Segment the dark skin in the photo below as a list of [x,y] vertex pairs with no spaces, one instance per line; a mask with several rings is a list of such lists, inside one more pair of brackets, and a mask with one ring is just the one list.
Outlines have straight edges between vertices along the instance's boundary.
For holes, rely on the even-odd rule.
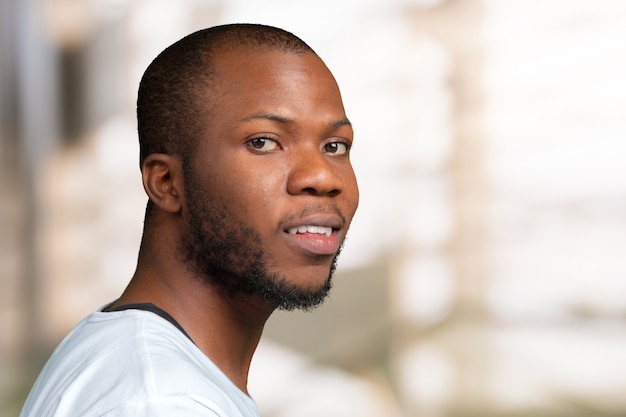
[[[268,273],[301,290],[315,291],[327,282],[333,258],[339,249],[358,204],[358,189],[349,158],[353,132],[345,114],[339,90],[334,79],[322,61],[312,53],[297,54],[267,49],[254,50],[230,48],[218,53],[215,59],[218,91],[206,132],[189,162],[201,185],[202,198],[232,213],[231,218],[257,234],[264,250],[264,260]],[[188,210],[183,177],[183,159],[178,155],[151,154],[144,161],[142,171],[144,189],[155,206],[155,214],[146,227],[136,271],[128,287],[112,307],[132,303],[153,303],[171,314],[187,332],[195,343],[242,391],[247,393],[248,370],[264,326],[274,308],[257,294],[225,294],[223,290],[207,283],[199,269],[179,254],[179,245],[185,238],[190,225],[185,216]]]

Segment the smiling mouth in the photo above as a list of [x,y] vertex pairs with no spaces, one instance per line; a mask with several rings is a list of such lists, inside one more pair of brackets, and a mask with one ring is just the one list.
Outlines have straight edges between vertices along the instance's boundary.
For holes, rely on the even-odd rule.
[[295,227],[290,228],[286,231],[290,234],[302,234],[307,233],[324,235],[328,237],[332,235],[333,229],[332,227],[319,226],[311,225],[302,225]]

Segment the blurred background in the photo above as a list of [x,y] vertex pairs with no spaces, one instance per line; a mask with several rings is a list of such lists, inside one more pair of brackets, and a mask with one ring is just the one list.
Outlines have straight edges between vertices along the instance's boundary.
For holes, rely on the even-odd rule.
[[136,89],[143,70],[162,49],[192,30],[232,21],[273,24],[298,34],[318,52],[337,77],[357,137],[352,157],[363,197],[343,254],[332,298],[313,313],[278,313],[271,319],[250,371],[250,390],[265,417],[625,416],[626,410],[626,3],[621,0],[175,0],[0,0],[0,416],[16,417],[31,384],[53,348],[81,318],[120,295],[134,270],[145,203],[139,172],[134,110]]

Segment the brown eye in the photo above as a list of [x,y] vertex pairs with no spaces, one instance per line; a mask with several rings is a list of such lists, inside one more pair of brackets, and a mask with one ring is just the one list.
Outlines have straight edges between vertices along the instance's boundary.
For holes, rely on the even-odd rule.
[[274,140],[269,138],[263,137],[257,137],[259,138],[254,138],[248,141],[248,145],[254,149],[258,151],[267,152],[275,150],[280,149],[278,143]]
[[324,151],[331,154],[336,155],[343,155],[347,153],[349,146],[347,143],[341,142],[331,142],[325,145],[324,146]]

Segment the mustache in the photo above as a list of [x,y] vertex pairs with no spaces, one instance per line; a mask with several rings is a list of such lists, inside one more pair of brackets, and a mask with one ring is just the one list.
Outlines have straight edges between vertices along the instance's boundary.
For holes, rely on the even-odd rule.
[[340,218],[343,225],[347,224],[346,223],[346,218],[341,210],[337,205],[333,204],[318,204],[314,205],[310,205],[305,207],[298,212],[289,214],[282,219],[281,223],[288,223],[296,221],[302,219],[306,218],[312,215],[324,215],[331,214],[335,215]]

